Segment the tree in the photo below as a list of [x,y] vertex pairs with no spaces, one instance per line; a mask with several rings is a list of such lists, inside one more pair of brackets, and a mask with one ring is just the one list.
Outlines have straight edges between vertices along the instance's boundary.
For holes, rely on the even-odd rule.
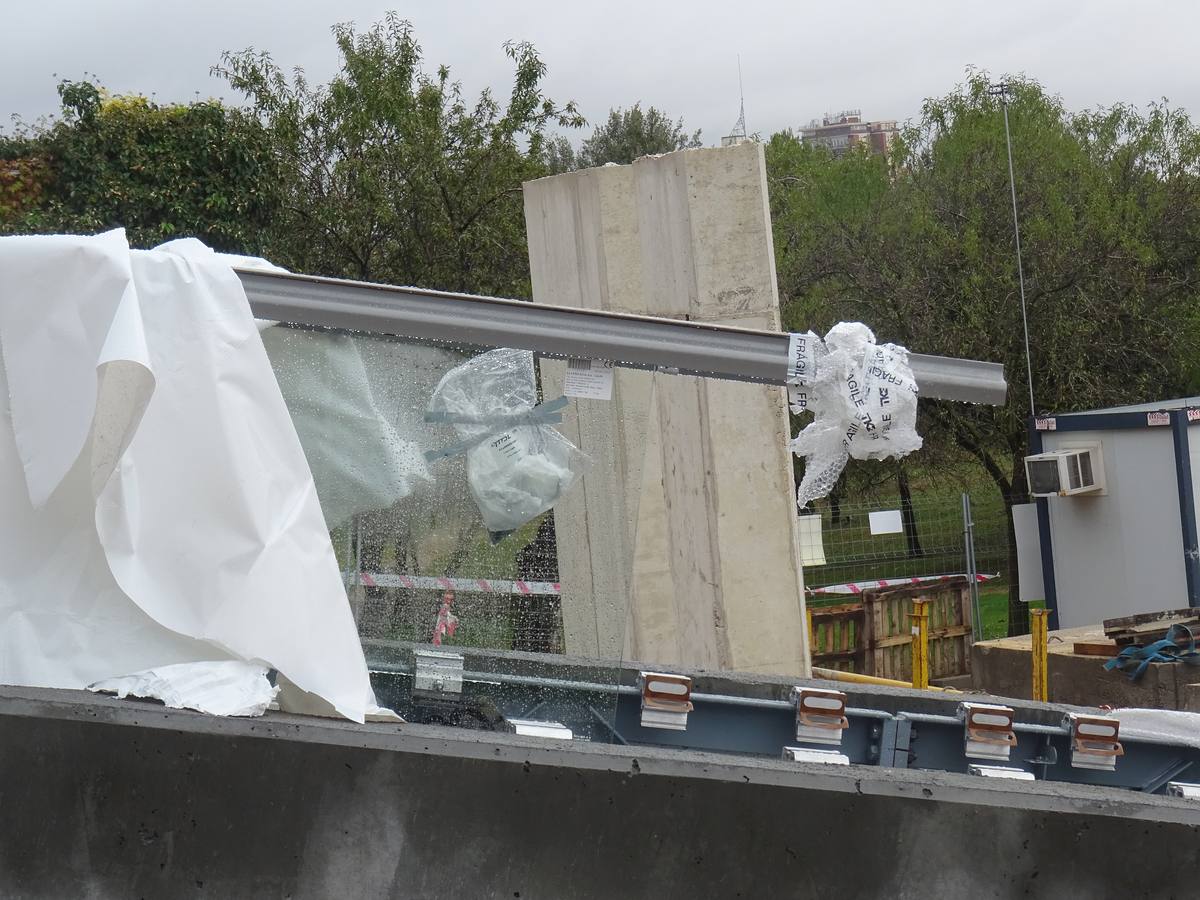
[[628,164],[642,156],[699,147],[701,143],[699,129],[689,136],[684,130],[682,118],[674,121],[651,105],[644,113],[639,102],[629,109],[614,108],[610,110],[607,122],[597,127],[590,138],[584,141],[577,158],[578,167],[583,168],[603,165],[607,163]]
[[553,175],[571,171],[580,167],[577,155],[572,144],[565,136],[559,135],[545,142],[543,153],[543,161],[548,175]]
[[[1004,362],[1010,388],[1006,406],[986,407],[931,402],[923,404],[922,427],[928,441],[949,440],[974,456],[1010,506],[1028,499],[1022,458],[1027,454],[1029,405],[1002,110],[985,73],[971,73],[966,84],[946,97],[926,101],[920,122],[906,131],[888,159],[854,152],[838,159],[779,134],[767,146],[781,286],[792,316],[803,316],[811,327],[850,317],[868,322],[880,336],[924,352]],[[1200,271],[1200,138],[1185,114],[1160,103],[1143,112],[1124,105],[1073,115],[1031,79],[1012,79],[1009,111],[1025,267],[1033,377],[1038,410],[1073,410],[1156,399],[1185,392],[1196,371],[1192,352]],[[1027,630],[1027,611],[1017,600],[1015,548],[1010,517],[1010,634]]]
[[362,34],[347,24],[332,29],[341,55],[341,69],[328,85],[311,87],[299,69],[289,80],[268,55],[249,50],[226,54],[216,71],[247,96],[269,134],[280,177],[282,206],[267,236],[275,262],[310,273],[506,296],[526,296],[530,290],[520,187],[523,181],[546,174],[543,158],[546,126],[579,127],[583,121],[572,102],[559,106],[541,92],[546,67],[529,43],[503,45],[516,70],[508,102],[502,106],[486,89],[472,105],[443,65],[432,76],[423,72],[421,50],[409,23],[391,15]]
[[88,81],[62,81],[58,87],[63,112],[61,120],[0,138],[0,233],[57,232],[91,233],[123,225],[133,246],[147,247],[180,236],[196,236],[218,250],[253,253],[260,251],[260,236],[273,211],[275,177],[263,129],[249,116],[211,100],[182,105],[160,105],[140,96],[113,96]]

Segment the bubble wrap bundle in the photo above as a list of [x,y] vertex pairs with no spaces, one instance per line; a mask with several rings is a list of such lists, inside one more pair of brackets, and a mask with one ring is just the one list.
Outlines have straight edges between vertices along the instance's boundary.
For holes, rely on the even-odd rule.
[[920,448],[923,441],[916,431],[917,389],[905,348],[892,344],[877,345],[872,331],[861,323],[839,323],[828,332],[823,341],[811,332],[793,336],[789,365],[789,397],[793,412],[813,411],[814,418],[791,443],[792,451],[806,460],[805,475],[798,489],[798,505],[803,508],[812,501],[828,495],[849,459],[898,459]]

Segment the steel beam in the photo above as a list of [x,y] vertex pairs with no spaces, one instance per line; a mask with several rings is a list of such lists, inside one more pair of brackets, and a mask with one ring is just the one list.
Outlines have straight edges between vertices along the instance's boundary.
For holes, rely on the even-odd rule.
[[[788,334],[547,305],[504,299],[253,270],[238,271],[253,311],[258,318],[337,329],[370,332],[474,346],[528,349],[551,357],[573,357],[611,360],[628,367],[770,384],[784,384],[788,343]],[[1004,404],[1007,386],[1001,364],[913,354],[909,359],[922,397],[998,405]]]

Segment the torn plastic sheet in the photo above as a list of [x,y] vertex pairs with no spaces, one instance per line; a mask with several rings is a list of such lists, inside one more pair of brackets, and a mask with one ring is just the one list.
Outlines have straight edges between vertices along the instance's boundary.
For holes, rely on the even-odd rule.
[[280,374],[279,384],[308,459],[328,526],[334,528],[347,522],[354,513],[385,509],[431,481],[419,444],[400,433],[379,409],[357,341],[353,336],[277,326],[262,330],[262,339],[274,369]]
[[850,458],[861,459],[901,458],[923,445],[916,430],[917,386],[908,362],[908,350],[893,344],[876,345],[874,334],[862,323],[839,323],[828,332],[823,341],[811,332],[791,336],[788,365],[789,399],[793,412],[813,411],[814,418],[791,443],[791,450],[806,459],[805,474],[796,494],[800,508],[829,493]]
[[223,660],[168,665],[128,675],[102,680],[88,686],[91,691],[115,694],[120,699],[130,696],[160,700],[167,707],[194,710],[212,715],[253,717],[260,716],[270,707],[280,689],[269,683],[267,666],[238,660]]
[[309,469],[240,284],[227,262],[193,242],[159,251],[130,251],[121,230],[97,236],[0,237],[0,537],[0,683],[79,689],[106,679],[179,663],[242,659],[279,670],[280,682],[357,722],[375,707],[366,666]]
[[558,411],[567,401],[553,401],[538,407],[531,351],[500,348],[480,355],[446,373],[431,396],[426,421],[451,424],[461,442],[445,451],[430,453],[432,458],[460,452],[466,453],[468,484],[493,543],[550,509],[575,482],[585,456],[549,424],[559,420]]
[[1200,747],[1200,713],[1176,710],[1133,708],[1119,708],[1103,714],[1120,721],[1120,737],[1166,744]]
[[[255,320],[275,372],[287,374],[278,381],[310,466],[328,527],[334,528],[348,521],[355,513],[383,509],[412,494],[420,486],[431,480],[418,444],[399,433],[396,426],[382,412],[358,340],[347,335],[283,326],[273,321]],[[238,269],[283,272],[288,271],[261,258],[221,253],[220,259]],[[195,238],[171,241],[158,247],[190,257],[208,258],[214,252]]]

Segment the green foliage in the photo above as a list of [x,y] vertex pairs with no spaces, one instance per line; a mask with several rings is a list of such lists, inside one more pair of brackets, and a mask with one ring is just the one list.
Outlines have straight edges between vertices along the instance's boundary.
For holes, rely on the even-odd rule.
[[[922,404],[927,442],[950,441],[974,455],[1007,499],[1025,494],[1022,458],[1026,453],[1029,406],[1002,107],[983,73],[972,73],[966,84],[946,97],[925,102],[922,118],[895,146],[890,159],[855,152],[838,159],[800,144],[790,134],[776,135],[767,148],[780,282],[790,326],[822,328],[847,317],[869,322],[880,336],[923,352],[1004,362],[1010,385],[1009,403],[997,408],[935,403]],[[1074,115],[1031,79],[1010,80],[1009,115],[1025,270],[1034,385],[1039,410],[1078,410],[1185,394],[1195,380],[1196,299],[1200,276],[1200,136],[1183,112],[1157,104],[1144,113],[1124,105]]]
[[0,233],[57,232],[92,233],[123,225],[133,245],[147,247],[179,236],[195,236],[219,250],[256,253],[260,248],[260,235],[273,210],[275,177],[266,148],[266,134],[254,119],[213,101],[161,106],[141,97],[111,97],[91,83],[64,81],[58,86],[64,115],[60,121],[0,140],[0,170],[26,194],[20,203],[0,204]]
[[508,43],[504,48],[515,69],[511,94],[503,105],[486,90],[470,104],[445,65],[431,75],[422,70],[421,50],[409,23],[393,15],[364,33],[344,24],[333,29],[342,60],[340,71],[328,85],[311,87],[300,70],[288,78],[268,55],[249,50],[225,55],[216,71],[246,95],[268,133],[279,172],[283,203],[268,232],[272,259],[285,266],[316,274],[508,296],[528,295],[528,266],[521,198],[521,182],[547,174],[543,158],[546,126],[579,127],[583,121],[570,102],[561,107],[541,92],[546,67],[529,43]]
[[699,129],[689,136],[684,130],[682,119],[673,121],[664,113],[652,106],[644,112],[638,103],[626,110],[618,108],[611,109],[607,121],[595,129],[591,137],[584,141],[577,158],[575,167],[583,168],[603,165],[607,163],[628,164],[642,156],[701,146]]
[[545,141],[543,153],[543,161],[547,174],[552,175],[572,171],[580,167],[577,155],[572,144],[565,136],[559,135]]

